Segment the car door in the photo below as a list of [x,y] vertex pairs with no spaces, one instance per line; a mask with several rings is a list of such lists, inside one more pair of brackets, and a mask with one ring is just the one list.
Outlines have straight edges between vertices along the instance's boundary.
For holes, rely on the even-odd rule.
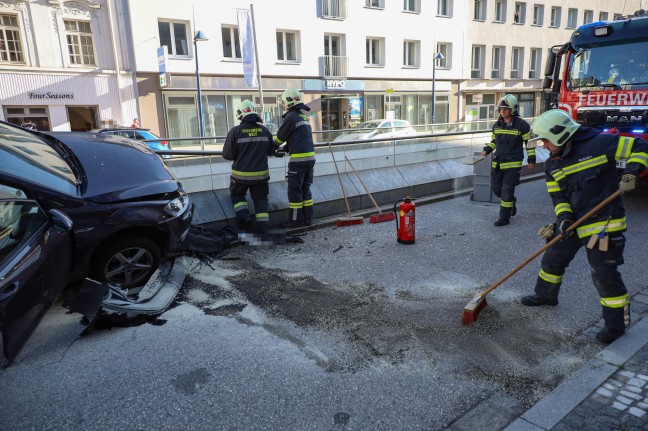
[[[47,215],[34,200],[8,198],[0,199],[0,329],[2,333],[4,362],[9,365],[16,357],[36,328],[44,315],[69,281],[72,265],[73,248],[71,232],[72,222],[64,213],[54,209]],[[8,196],[2,192],[1,196]],[[3,186],[2,191],[7,189]]]

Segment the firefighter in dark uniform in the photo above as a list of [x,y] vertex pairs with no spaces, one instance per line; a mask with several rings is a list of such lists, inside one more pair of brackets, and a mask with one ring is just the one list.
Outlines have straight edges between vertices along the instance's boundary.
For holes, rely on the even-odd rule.
[[[510,224],[510,217],[516,215],[517,211],[515,193],[515,188],[519,183],[524,156],[524,149],[528,143],[530,125],[517,114],[518,104],[516,97],[510,94],[504,96],[498,103],[499,117],[492,129],[491,142],[485,146],[482,153],[484,157],[495,151],[492,161],[491,180],[491,185],[493,192],[500,200],[499,219],[493,224],[497,226],[504,226]],[[527,148],[527,163],[530,170],[535,169],[535,148]]]
[[313,217],[313,200],[310,188],[313,182],[313,177],[315,161],[315,152],[308,112],[310,108],[303,103],[300,92],[295,89],[287,89],[281,96],[284,107],[286,111],[283,116],[283,121],[274,139],[277,146],[286,143],[286,149],[290,155],[287,177],[288,185],[288,197],[290,210],[288,227],[311,226]]
[[237,112],[237,117],[241,122],[229,131],[221,154],[224,159],[233,161],[229,187],[231,199],[236,216],[238,227],[244,230],[251,230],[253,221],[246,199],[246,194],[249,189],[254,206],[256,223],[255,232],[265,233],[269,227],[268,199],[269,189],[268,183],[270,178],[268,163],[268,156],[275,154],[276,147],[273,141],[272,133],[262,124],[262,120],[256,112],[255,104],[249,100],[243,100]]
[[[521,303],[526,306],[557,305],[559,291],[566,268],[579,250],[585,244],[593,282],[601,298],[602,313],[606,325],[595,337],[601,342],[607,344],[622,336],[630,321],[629,296],[617,267],[624,263],[623,254],[625,242],[626,220],[622,197],[618,197],[596,214],[585,221],[573,231],[566,232],[566,228],[620,188],[624,192],[634,190],[638,174],[648,167],[648,142],[642,139],[602,133],[594,129],[580,126],[564,111],[556,109],[543,113],[533,124],[532,131],[551,154],[547,161],[545,174],[548,191],[552,201],[557,219],[553,230],[549,224],[538,233],[548,240],[561,233],[565,236],[545,252],[535,287],[535,294],[521,297]],[[616,163],[620,159],[626,159],[625,172],[619,185]]]

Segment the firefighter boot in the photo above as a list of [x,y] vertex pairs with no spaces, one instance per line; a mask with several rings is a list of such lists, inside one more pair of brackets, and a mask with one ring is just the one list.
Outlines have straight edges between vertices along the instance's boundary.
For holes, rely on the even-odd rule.
[[626,328],[630,322],[630,317],[629,304],[623,307],[617,308],[603,307],[602,314],[606,326],[598,332],[595,339],[604,344],[610,344],[624,334]]
[[511,212],[511,217],[516,216],[517,212],[516,202],[517,200],[518,199],[514,198],[513,205]]
[[560,287],[560,283],[556,284],[547,282],[539,278],[534,289],[535,293],[532,295],[523,296],[520,300],[521,304],[527,306],[541,306],[543,305],[554,306],[558,305],[558,295]]
[[510,220],[512,208],[511,208],[500,206],[500,211],[499,218],[494,224],[494,226],[498,226],[499,227],[507,225],[510,223]]

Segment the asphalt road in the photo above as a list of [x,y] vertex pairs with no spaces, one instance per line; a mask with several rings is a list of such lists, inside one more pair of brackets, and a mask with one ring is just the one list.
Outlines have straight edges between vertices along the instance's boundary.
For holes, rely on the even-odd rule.
[[[265,249],[231,249],[210,264],[190,259],[188,277],[173,307],[155,319],[128,321],[103,320],[83,338],[79,316],[54,307],[12,367],[0,371],[0,430],[100,430],[113,429],[136,430],[443,430],[484,400],[498,400],[504,406],[524,411],[554,388],[560,381],[602,350],[591,329],[600,321],[600,305],[583,250],[568,269],[558,307],[525,308],[517,303],[518,297],[531,292],[540,265],[537,259],[489,295],[489,306],[480,314],[474,326],[461,326],[462,309],[475,293],[494,283],[543,245],[535,231],[554,218],[543,181],[533,181],[517,188],[519,212],[508,227],[493,227],[499,206],[462,197],[417,207],[417,244],[397,245],[394,222],[317,229],[302,236],[304,243]],[[644,191],[627,197],[629,233],[622,273],[631,294],[646,290],[645,245],[648,238],[648,197]]]

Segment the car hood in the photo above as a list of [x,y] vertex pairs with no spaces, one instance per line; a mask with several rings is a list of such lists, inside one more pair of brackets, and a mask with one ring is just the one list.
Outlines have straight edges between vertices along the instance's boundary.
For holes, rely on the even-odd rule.
[[82,189],[82,197],[96,202],[103,203],[134,199],[147,196],[173,192],[179,189],[178,181],[160,158],[145,145],[122,137],[91,133],[54,132],[48,134],[62,142],[74,152],[81,164],[86,177]]

